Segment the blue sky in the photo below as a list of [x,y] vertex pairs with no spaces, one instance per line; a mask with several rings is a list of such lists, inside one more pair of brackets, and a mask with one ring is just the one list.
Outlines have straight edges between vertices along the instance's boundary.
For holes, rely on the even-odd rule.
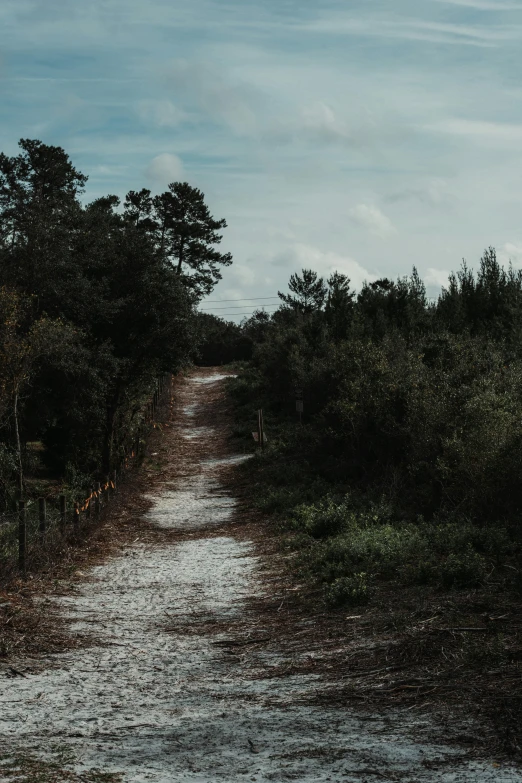
[[[2,0],[0,7],[0,150],[15,155],[19,138],[28,137],[63,146],[79,169],[89,176],[86,198],[148,187],[160,193],[170,181],[183,179],[202,189],[214,215],[228,221],[221,249],[233,252],[234,261],[210,299],[274,296],[293,272],[306,265],[326,276],[336,268],[349,275],[357,289],[364,279],[408,274],[415,264],[433,296],[463,257],[475,266],[485,246],[494,245],[502,259],[522,268],[522,1],[510,0],[313,0],[190,0],[139,0]],[[218,310],[237,320],[242,312]]]

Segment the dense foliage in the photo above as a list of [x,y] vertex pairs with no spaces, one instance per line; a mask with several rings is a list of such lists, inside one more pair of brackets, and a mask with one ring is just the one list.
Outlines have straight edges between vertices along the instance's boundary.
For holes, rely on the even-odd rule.
[[[280,294],[283,304],[271,317],[259,312],[243,324],[243,332],[254,341],[253,363],[235,384],[236,397],[248,408],[264,406],[269,428],[269,446],[260,460],[263,486],[259,493],[266,508],[286,511],[307,553],[305,559],[324,582],[331,601],[364,600],[373,577],[393,571],[404,579],[467,586],[481,582],[504,551],[515,552],[522,501],[522,339],[522,271],[501,268],[491,247],[484,254],[476,274],[464,264],[435,303],[430,303],[415,268],[411,277],[393,281],[384,279],[365,285],[356,296],[346,277],[336,273],[324,282],[311,269],[290,278],[290,294]],[[303,425],[299,426],[295,411],[296,390],[302,390],[304,404]],[[518,564],[510,572],[518,575]]]
[[142,403],[160,373],[177,371],[196,355],[199,330],[196,324],[195,305],[220,279],[220,266],[231,264],[231,256],[217,251],[225,221],[212,218],[201,192],[187,183],[172,183],[164,194],[153,197],[149,190],[131,191],[121,206],[118,196],[109,195],[84,206],[80,199],[88,178],[76,170],[64,150],[33,140],[20,141],[21,152],[12,158],[0,153],[0,508],[12,503],[15,478],[20,493],[27,489],[24,473],[32,458],[25,445],[36,442],[51,475],[88,475],[101,468],[109,470],[124,438],[137,424]]
[[217,366],[238,361],[251,360],[253,343],[250,337],[235,323],[226,321],[209,313],[198,313],[197,322],[200,337],[197,364],[204,366]]

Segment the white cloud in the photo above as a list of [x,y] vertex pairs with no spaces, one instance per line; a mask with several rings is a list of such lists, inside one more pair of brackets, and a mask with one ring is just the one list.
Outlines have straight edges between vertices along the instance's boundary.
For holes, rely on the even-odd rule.
[[257,130],[257,112],[260,96],[252,85],[226,78],[215,65],[184,60],[177,60],[169,66],[166,76],[167,83],[183,94],[185,99],[214,120],[222,123],[238,135],[251,135]]
[[391,203],[403,201],[420,201],[421,203],[436,207],[447,206],[454,198],[450,191],[448,183],[444,180],[435,178],[425,184],[420,186],[415,186],[406,188],[388,195],[385,200]]
[[269,226],[266,230],[266,234],[270,239],[291,241],[296,239],[296,233],[292,229],[283,227],[273,227]]
[[303,149],[297,145],[303,143],[315,146],[343,146],[353,150],[370,152],[387,140],[393,143],[403,140],[405,132],[410,133],[404,126],[397,122],[397,118],[388,113],[384,116],[378,111],[371,110],[358,95],[352,96],[348,118],[347,102],[348,98],[346,94],[337,99],[340,108],[335,108],[329,103],[320,100],[307,103],[295,104],[291,100],[265,116],[259,124],[263,140],[271,145],[274,141],[278,144],[290,144],[296,150]]
[[513,124],[453,118],[445,120],[425,127],[426,129],[450,135],[464,137],[468,139],[474,139],[480,142],[499,144],[514,143],[518,146],[522,141],[522,124]]
[[511,262],[515,268],[522,268],[522,243],[516,244],[506,242],[498,252],[498,259],[503,265],[507,265]]
[[302,119],[303,127],[310,135],[319,139],[332,140],[346,140],[350,138],[350,131],[346,124],[338,120],[332,108],[323,102],[318,101],[302,109]]
[[272,265],[279,267],[288,267],[288,273],[299,272],[304,268],[311,268],[322,276],[327,277],[336,271],[349,276],[353,288],[360,289],[364,281],[369,281],[377,279],[377,275],[373,274],[363,267],[353,258],[328,251],[323,251],[316,247],[301,243],[295,243],[284,250],[274,255],[272,259]]
[[381,237],[389,236],[397,233],[397,232],[390,219],[385,215],[375,206],[363,204],[360,204],[350,209],[348,214],[352,222],[366,229],[371,233]]
[[252,266],[248,266],[240,263],[234,262],[230,270],[227,270],[227,280],[231,279],[240,286],[251,286],[255,284],[257,280],[256,270]]
[[337,35],[367,36],[444,44],[465,45],[485,47],[495,46],[498,42],[514,40],[520,36],[520,28],[515,25],[498,26],[494,29],[490,26],[443,23],[435,21],[427,21],[401,16],[396,21],[386,16],[371,15],[366,19],[347,14],[339,17],[331,15],[302,24],[300,28],[310,32]]
[[145,121],[150,122],[160,127],[177,127],[187,120],[188,114],[168,100],[147,100],[141,101],[138,105],[138,112],[141,118]]
[[501,0],[431,0],[434,2],[442,3],[472,8],[477,10],[496,11],[494,12],[505,11],[522,11],[522,5],[508,2],[501,2]]
[[423,280],[427,288],[434,288],[439,289],[447,286],[450,273],[448,270],[439,269],[430,267],[424,276]]
[[146,177],[159,185],[167,185],[175,181],[180,181],[183,177],[183,165],[181,160],[177,155],[170,153],[163,153],[153,158],[146,170]]

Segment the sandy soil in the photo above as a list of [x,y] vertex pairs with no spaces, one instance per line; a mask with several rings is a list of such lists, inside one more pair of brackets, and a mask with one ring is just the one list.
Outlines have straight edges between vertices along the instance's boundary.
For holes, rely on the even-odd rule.
[[461,749],[436,742],[430,742],[430,718],[402,710],[377,714],[312,703],[323,684],[316,673],[280,676],[285,654],[273,641],[251,597],[263,597],[270,588],[264,583],[260,551],[238,526],[238,506],[227,490],[226,475],[243,456],[226,453],[226,434],[218,422],[212,427],[212,406],[224,378],[216,370],[194,371],[177,392],[175,422],[166,433],[161,481],[154,482],[150,490],[149,531],[103,563],[89,569],[73,595],[53,598],[72,623],[70,631],[96,637],[89,645],[54,656],[52,664],[24,677],[0,678],[0,747],[4,755],[22,748],[47,759],[57,744],[71,751],[76,773],[95,768],[108,772],[120,772],[124,781],[231,783],[238,781],[411,781],[522,783],[522,775],[510,767],[468,759]]

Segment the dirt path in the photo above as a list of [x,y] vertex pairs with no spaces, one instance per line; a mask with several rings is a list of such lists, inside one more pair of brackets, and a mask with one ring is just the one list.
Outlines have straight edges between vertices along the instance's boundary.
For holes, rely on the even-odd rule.
[[234,518],[238,507],[225,489],[227,471],[239,458],[227,453],[225,429],[210,424],[223,375],[213,370],[195,372],[182,385],[177,396],[177,414],[164,439],[164,453],[150,456],[163,461],[162,480],[154,484],[150,492],[149,530],[116,556],[90,570],[75,595],[58,599],[73,622],[72,632],[96,634],[95,643],[60,655],[52,667],[26,677],[0,680],[0,744],[6,765],[10,753],[22,748],[43,760],[70,753],[69,767],[79,774],[97,768],[105,772],[120,772],[124,781],[198,781],[202,783],[252,781],[420,781],[522,783],[522,776],[513,769],[467,759],[460,749],[417,741],[415,735],[429,736],[429,718],[414,717],[408,710],[372,715],[305,703],[322,686],[317,675],[275,676],[285,659],[249,599],[265,592],[258,555]]

